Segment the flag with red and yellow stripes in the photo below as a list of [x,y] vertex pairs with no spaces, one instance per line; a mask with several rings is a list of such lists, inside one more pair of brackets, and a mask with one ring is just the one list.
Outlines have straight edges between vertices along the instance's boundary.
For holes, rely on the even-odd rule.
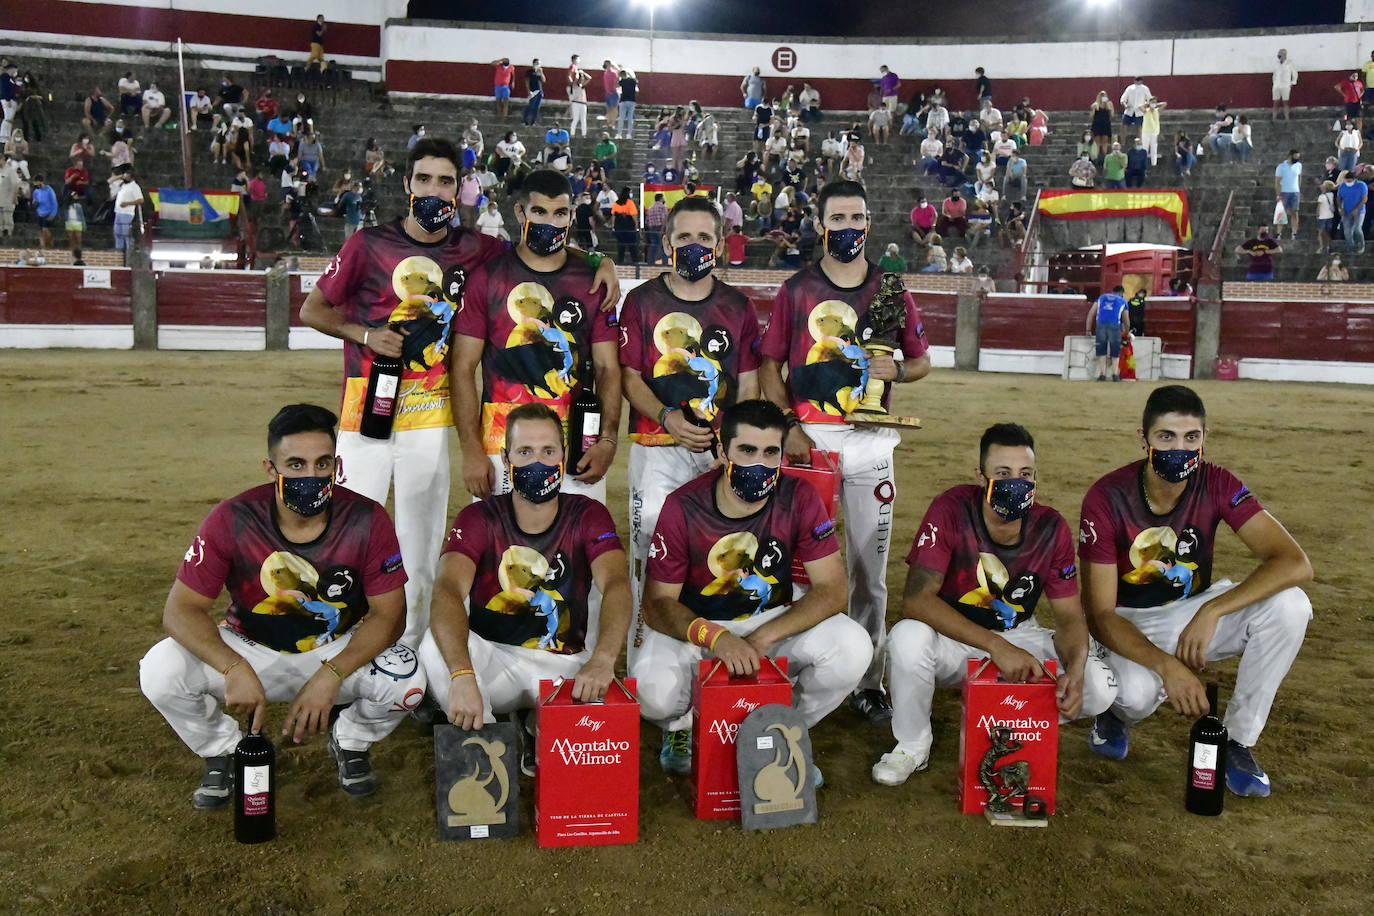
[[1192,232],[1188,198],[1185,191],[1172,189],[1091,190],[1087,189],[1045,189],[1040,192],[1038,210],[1041,216],[1056,219],[1096,219],[1131,215],[1152,214],[1169,223],[1178,242],[1183,244],[1192,238]]

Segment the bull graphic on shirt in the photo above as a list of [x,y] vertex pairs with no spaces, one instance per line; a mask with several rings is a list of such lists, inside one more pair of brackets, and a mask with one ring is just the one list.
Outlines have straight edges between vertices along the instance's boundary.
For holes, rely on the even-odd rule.
[[828,414],[842,417],[856,410],[865,394],[869,379],[869,362],[859,335],[859,322],[857,314],[851,306],[840,300],[827,300],[818,304],[808,315],[807,328],[813,342],[807,354],[805,365],[794,368],[790,378],[790,384],[795,395],[811,402],[816,409]]

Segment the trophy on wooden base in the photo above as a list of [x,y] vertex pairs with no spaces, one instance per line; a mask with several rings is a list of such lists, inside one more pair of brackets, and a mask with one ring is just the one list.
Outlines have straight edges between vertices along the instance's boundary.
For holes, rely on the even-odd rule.
[[[899,347],[899,341],[906,322],[905,291],[901,277],[896,273],[885,273],[881,278],[879,290],[869,306],[860,343],[870,357],[877,354],[892,355]],[[845,421],[855,425],[900,428],[921,428],[919,418],[894,415],[882,404],[890,382],[868,378],[861,401],[855,409],[845,416]]]

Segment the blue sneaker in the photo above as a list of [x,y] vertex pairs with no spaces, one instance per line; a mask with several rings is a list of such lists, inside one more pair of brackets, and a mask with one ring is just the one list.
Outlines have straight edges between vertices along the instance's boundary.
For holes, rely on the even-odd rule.
[[1127,756],[1129,745],[1129,726],[1108,710],[1097,717],[1088,738],[1089,745],[1096,754],[1112,760],[1122,760]]
[[679,775],[685,775],[691,772],[691,730],[664,731],[660,757],[660,765],[667,772]]
[[1268,797],[1271,790],[1270,781],[1267,775],[1254,759],[1251,749],[1229,739],[1227,745],[1226,776],[1227,787],[1233,794],[1244,797]]

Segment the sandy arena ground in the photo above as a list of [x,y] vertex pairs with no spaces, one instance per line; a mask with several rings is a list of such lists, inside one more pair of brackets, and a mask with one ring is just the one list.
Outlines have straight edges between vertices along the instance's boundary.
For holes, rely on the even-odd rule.
[[[187,800],[201,767],[138,692],[138,659],[160,636],[160,608],[189,537],[215,502],[259,482],[265,422],[282,403],[306,400],[337,406],[338,354],[11,352],[0,355],[4,616],[0,673],[0,909],[18,912],[479,912],[614,913],[1141,912],[1368,913],[1371,867],[1367,793],[1374,778],[1367,700],[1374,688],[1369,632],[1374,613],[1359,596],[1360,531],[1374,485],[1370,450],[1374,394],[1360,387],[1234,382],[1199,385],[1212,415],[1208,457],[1235,470],[1309,551],[1318,578],[1309,590],[1317,613],[1257,752],[1275,784],[1269,800],[1230,799],[1221,819],[1194,818],[1182,808],[1182,770],[1189,723],[1165,710],[1136,730],[1129,760],[1113,764],[1089,753],[1082,723],[1062,731],[1058,813],[1046,831],[1001,831],[955,811],[958,694],[937,697],[932,767],[897,790],[872,785],[867,768],[891,743],[890,734],[841,708],[812,733],[825,778],[819,825],[760,835],[689,817],[682,784],[658,770],[656,729],[643,729],[641,843],[627,847],[540,851],[529,829],[518,840],[460,844],[435,840],[430,736],[410,719],[373,753],[384,787],[370,800],[352,801],[338,790],[321,744],[280,748],[279,840],[256,848],[234,844],[229,812],[195,813]],[[980,431],[999,419],[1022,421],[1039,439],[1040,497],[1075,522],[1081,493],[1101,474],[1140,455],[1134,436],[1147,384],[1066,384],[1055,378],[945,372],[902,390],[897,409],[925,419],[900,448],[890,614],[897,613],[906,551],[929,498],[972,474]],[[1250,568],[1243,546],[1229,533],[1221,538],[1216,572],[1238,578]],[[624,451],[610,481],[613,513],[624,518]],[[1218,666],[1224,698],[1235,680],[1235,660]],[[456,465],[451,507],[466,502]]]

